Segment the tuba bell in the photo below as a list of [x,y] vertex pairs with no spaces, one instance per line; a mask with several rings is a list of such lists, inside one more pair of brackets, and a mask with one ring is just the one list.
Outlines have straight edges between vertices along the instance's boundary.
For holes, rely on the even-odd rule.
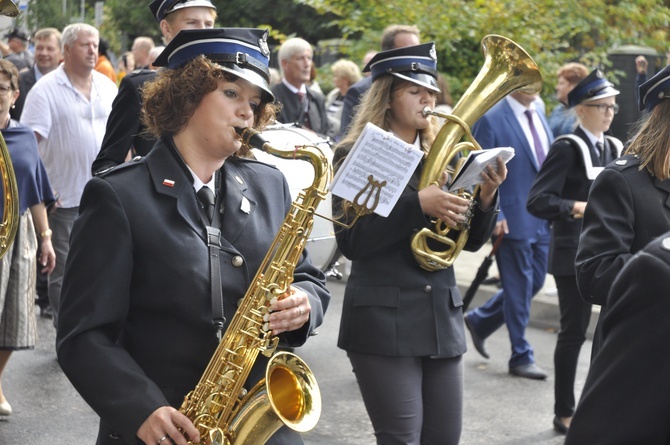
[[[517,91],[537,93],[541,90],[542,80],[538,67],[531,57],[519,45],[507,38],[497,35],[487,35],[481,42],[485,63],[477,76],[455,107],[451,115],[437,113],[428,109],[424,110],[424,115],[435,115],[446,119],[435,140],[432,145],[423,168],[419,184],[419,190],[433,184],[438,184],[440,178],[457,154],[463,151],[478,150],[482,149],[472,136],[469,128],[491,107],[508,94]],[[466,216],[466,221],[454,230],[440,219],[435,220],[433,230],[425,228],[415,234],[411,241],[412,252],[416,260],[423,269],[430,271],[445,269],[451,266],[466,244],[469,233],[469,222],[476,204],[473,198],[477,194],[478,186],[472,194],[460,189],[458,195],[470,201],[470,210]],[[471,142],[459,142],[466,132]],[[458,173],[460,165],[457,164],[454,176]]]
[[[3,198],[3,209],[2,220],[0,223],[0,258],[5,254],[12,244],[18,228],[19,208],[19,203],[17,183],[7,145],[0,133],[0,174],[2,182]],[[4,15],[12,17],[18,16],[19,10],[12,0],[0,0],[0,15]]]

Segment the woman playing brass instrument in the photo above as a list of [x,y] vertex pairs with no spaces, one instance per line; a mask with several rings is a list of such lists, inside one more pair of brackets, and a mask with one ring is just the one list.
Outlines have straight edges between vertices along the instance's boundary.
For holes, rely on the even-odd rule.
[[[37,243],[39,242],[41,254],[38,260],[43,273],[51,273],[55,266],[55,254],[52,244],[45,204],[53,203],[54,197],[45,168],[40,158],[36,139],[33,130],[10,119],[10,109],[19,96],[19,74],[16,67],[8,60],[0,60],[0,127],[10,155],[18,185],[19,199],[19,227],[14,241],[0,261],[0,382],[6,365],[13,351],[30,349],[34,348],[36,338],[35,303],[35,287]],[[12,415],[12,409],[0,384],[0,416]],[[0,205],[0,221],[4,210]]]
[[[411,252],[411,237],[417,230],[431,226],[432,218],[440,218],[452,228],[464,220],[469,201],[444,191],[435,184],[417,191],[421,170],[421,163],[387,219],[372,213],[362,217],[350,228],[336,231],[338,247],[353,262],[346,289],[338,345],[347,351],[379,444],[458,444],[461,432],[463,380],[462,357],[466,349],[461,298],[452,268],[429,272],[419,266]],[[380,52],[369,62],[364,71],[372,71],[372,86],[364,97],[348,135],[335,150],[335,167],[346,156],[366,124],[370,122],[428,153],[439,128],[432,118],[424,116],[422,109],[435,106],[437,71],[433,43]],[[497,217],[497,188],[507,175],[503,161],[498,159],[497,170],[486,169],[475,209],[466,250],[477,250],[491,235]],[[347,222],[353,217],[343,208],[341,200],[334,199],[334,213]]]
[[[291,206],[291,194],[282,173],[273,167],[243,157],[247,148],[242,148],[234,127],[263,127],[274,115],[273,96],[269,90],[267,34],[260,29],[221,29],[184,30],[171,41],[155,63],[165,67],[144,91],[145,123],[159,140],[148,156],[92,179],[85,189],[72,237],[72,245],[65,277],[57,339],[58,360],[77,390],[101,417],[98,444],[127,443],[166,444],[205,440],[187,417],[178,410],[188,392],[194,389],[243,297]],[[321,323],[329,298],[324,276],[303,254],[295,270],[291,296],[273,303],[268,319],[269,327],[285,346],[300,346]],[[219,258],[221,287],[211,286],[207,227],[221,228],[221,243],[212,247]],[[303,443],[298,434],[284,427],[267,443]],[[266,359],[257,360],[245,387],[261,379]],[[205,186],[215,193],[213,208],[198,198]]]

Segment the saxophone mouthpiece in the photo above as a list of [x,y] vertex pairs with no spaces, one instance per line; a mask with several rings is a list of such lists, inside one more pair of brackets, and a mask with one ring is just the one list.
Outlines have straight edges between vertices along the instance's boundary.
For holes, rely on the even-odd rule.
[[426,106],[422,111],[422,113],[424,117],[428,117],[429,115],[433,114],[433,110],[429,108],[431,107]]
[[241,140],[243,144],[248,144],[251,148],[255,148],[266,151],[264,149],[265,144],[268,143],[261,135],[259,132],[250,127],[234,127],[235,131],[239,135]]

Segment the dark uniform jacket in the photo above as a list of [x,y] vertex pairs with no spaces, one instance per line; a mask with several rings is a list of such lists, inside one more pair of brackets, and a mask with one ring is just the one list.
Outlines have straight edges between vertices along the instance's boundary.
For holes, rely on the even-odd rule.
[[[430,220],[422,211],[417,194],[421,169],[420,165],[387,218],[374,214],[366,215],[358,220],[350,230],[336,230],[337,244],[342,253],[352,261],[352,269],[346,286],[338,344],[344,350],[377,355],[414,357],[429,356],[445,358],[462,355],[466,350],[461,297],[452,268],[431,272],[422,269],[414,258],[410,245],[412,236],[420,229],[432,227]],[[496,222],[498,205],[497,201],[487,213],[477,209],[473,218],[470,234],[465,250],[476,251],[489,239]],[[334,215],[341,214],[341,200],[334,198]],[[339,147],[335,154],[334,166],[347,150]]]
[[[184,397],[198,382],[217,345],[210,291],[209,259],[206,236],[190,174],[169,141],[160,141],[147,157],[124,165],[91,180],[86,186],[72,234],[61,299],[57,340],[59,363],[75,387],[101,418],[98,444],[120,444],[109,436],[119,436],[129,444],[140,443],[135,435],[139,427],[154,410],[165,405],[180,406]],[[225,196],[220,254],[220,265],[226,318],[228,323],[261,263],[290,206],[290,193],[282,173],[273,167],[254,161],[229,158],[221,169]],[[323,275],[304,254],[295,272],[294,285],[308,293],[312,310],[309,322],[299,330],[281,336],[282,341],[291,346],[300,346],[321,322],[330,298]],[[250,384],[260,379],[256,371],[249,379]],[[255,364],[264,369],[263,358]]]
[[[582,151],[572,142],[566,139],[558,139],[553,144],[530,190],[527,205],[528,211],[534,216],[552,221],[552,225],[548,272],[556,276],[575,276],[574,264],[582,225],[582,219],[572,217],[572,211],[575,201],[587,201],[590,188],[593,181],[587,177],[585,161]],[[590,166],[602,167],[599,155],[582,129],[578,127],[573,134],[581,138],[589,149]],[[613,159],[618,156],[609,141],[605,138],[605,150],[610,150]]]
[[153,80],[156,75],[155,71],[142,69],[134,71],[121,80],[118,93],[112,105],[112,109],[108,118],[105,135],[102,142],[100,151],[92,166],[93,175],[124,162],[130,149],[134,149],[135,155],[146,156],[156,142],[155,138],[144,134],[146,128],[141,122],[142,99],[141,94],[141,89],[145,82]]
[[[282,82],[272,87],[272,91],[275,96],[277,102],[280,102],[282,106],[280,113],[277,118],[277,121],[287,124],[296,123],[303,127],[305,119],[301,104],[297,94],[293,93],[287,86]],[[325,107],[325,99],[323,95],[308,88],[306,96],[309,101],[308,115],[309,119],[310,129],[321,135],[326,135],[329,128],[329,123]]]
[[639,170],[640,160],[634,155],[626,155],[609,164],[595,180],[591,189],[586,210],[576,258],[576,272],[578,285],[582,298],[589,303],[604,305],[612,283],[624,265],[631,257],[653,239],[670,230],[670,180],[662,181],[652,177],[647,169]]
[[26,98],[29,92],[35,84],[36,82],[35,68],[34,67],[19,73],[19,89],[20,93],[15,103],[13,108],[10,109],[10,115],[12,119],[19,120],[25,103]]
[[592,361],[580,401],[568,432],[566,445],[623,445],[634,444],[665,445],[670,443],[670,385],[668,377],[670,373],[670,294],[670,233],[666,233],[653,241],[629,260],[614,281],[607,301],[608,311],[602,322],[603,341],[599,351]]

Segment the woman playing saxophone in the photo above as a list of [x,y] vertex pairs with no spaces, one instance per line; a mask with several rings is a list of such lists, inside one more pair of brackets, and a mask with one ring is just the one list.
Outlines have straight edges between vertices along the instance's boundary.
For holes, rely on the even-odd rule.
[[[155,62],[164,68],[144,91],[145,124],[160,139],[146,158],[123,165],[90,181],[84,193],[72,237],[72,245],[65,278],[57,340],[59,362],[78,391],[101,417],[98,443],[135,443],[184,445],[205,440],[188,417],[178,411],[186,394],[196,386],[248,287],[291,206],[291,194],[280,170],[244,157],[247,147],[242,147],[234,127],[263,127],[276,113],[268,83],[268,52],[265,31],[254,29],[182,30]],[[329,300],[324,277],[304,253],[296,267],[289,297],[272,302],[267,326],[287,346],[300,346],[321,323]],[[303,443],[298,433],[283,427],[267,443]],[[247,381],[247,388],[262,378],[265,359],[258,358]],[[219,290],[213,284],[211,252],[218,256],[221,283]],[[213,228],[221,228],[220,244],[208,243],[208,231]],[[210,189],[214,206],[204,198],[203,186]]]

